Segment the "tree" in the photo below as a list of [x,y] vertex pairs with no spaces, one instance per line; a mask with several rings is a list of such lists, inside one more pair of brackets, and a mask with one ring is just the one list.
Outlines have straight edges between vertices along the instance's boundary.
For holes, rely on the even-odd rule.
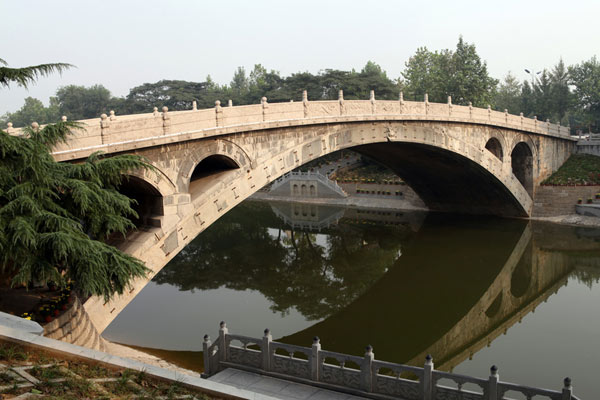
[[[37,129],[29,127],[23,129],[24,135],[12,136],[0,129],[0,268],[12,277],[13,284],[28,284],[35,281],[42,282],[53,281],[61,285],[70,280],[74,281],[75,288],[84,296],[99,295],[108,300],[116,293],[122,294],[133,278],[145,276],[148,270],[142,262],[103,242],[109,235],[117,233],[124,234],[134,227],[128,216],[137,216],[132,207],[132,201],[117,190],[126,172],[152,167],[138,156],[126,155],[105,158],[99,153],[92,154],[83,164],[56,163],[50,150],[80,126],[74,122],[63,121]],[[6,87],[11,81],[27,86],[35,77],[35,67],[30,67],[21,75],[15,71],[0,76],[0,80]],[[44,67],[38,74],[45,74],[53,67]]]
[[27,88],[31,83],[35,82],[38,77],[42,76],[46,76],[54,72],[61,73],[67,69],[73,67],[73,65],[65,63],[57,63],[43,64],[21,68],[8,68],[6,60],[0,59],[0,86],[8,87],[11,82],[15,83],[20,86]]
[[482,62],[473,44],[466,43],[460,36],[455,52],[447,49],[432,53],[424,47],[418,49],[414,56],[410,58],[403,73],[404,83],[409,99],[414,100],[422,100],[425,93],[429,94],[429,101],[436,102],[446,102],[447,96],[451,96],[454,104],[467,105],[470,101],[476,106],[485,107],[491,102],[494,91],[498,81],[489,76],[486,63]]
[[486,62],[482,62],[477,52],[474,44],[465,43],[461,35],[456,48],[451,57],[450,72],[449,76],[447,93],[452,97],[454,103],[464,105],[470,102],[474,105],[482,107],[488,105],[491,101],[494,90],[498,83],[496,79],[489,77]]
[[580,125],[587,128],[588,132],[596,131],[600,131],[600,63],[595,56],[589,60],[573,66],[569,67],[570,83],[575,87],[574,92],[574,96],[577,109],[577,115]]
[[166,106],[171,110],[188,110],[192,108],[192,102],[196,99],[200,108],[214,107],[214,98],[210,103],[204,96],[208,90],[211,82],[191,82],[179,80],[162,80],[155,83],[148,83],[132,88],[126,98],[126,112],[131,113],[152,112],[154,107],[162,108],[162,106]]
[[45,107],[43,103],[39,100],[31,97],[27,97],[24,104],[20,109],[13,113],[7,113],[0,118],[3,127],[5,127],[8,122],[12,123],[14,127],[19,127],[28,126],[33,122],[37,122],[40,124],[45,124],[58,121],[60,120],[60,115],[57,103],[55,98],[50,98],[50,107]]
[[69,120],[77,120],[93,118],[97,118],[103,113],[108,113],[112,97],[110,91],[101,85],[95,85],[88,87],[73,85],[68,85],[58,89],[56,93],[56,98],[61,115],[67,116]]
[[494,96],[493,103],[495,108],[500,111],[508,110],[509,113],[516,115],[521,112],[521,93],[522,89],[520,84],[516,77],[509,72],[499,86],[499,87]]
[[572,103],[572,95],[569,86],[569,77],[568,70],[564,64],[562,57],[550,73],[550,77],[552,84],[551,92],[553,101],[553,116],[556,121],[561,122],[566,122],[565,119]]

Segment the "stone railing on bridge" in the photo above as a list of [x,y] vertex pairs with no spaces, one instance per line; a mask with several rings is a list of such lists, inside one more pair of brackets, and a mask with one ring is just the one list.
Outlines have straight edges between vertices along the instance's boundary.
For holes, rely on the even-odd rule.
[[[305,91],[301,102],[270,103],[263,97],[261,104],[222,107],[220,101],[216,101],[216,106],[210,109],[181,111],[170,111],[165,106],[160,113],[155,106],[153,113],[116,116],[111,110],[110,115],[103,114],[100,118],[79,121],[84,129],[64,143],[56,147],[54,154],[58,160],[75,159],[85,157],[94,151],[117,152],[181,141],[232,133],[276,127],[338,122],[390,120],[407,121],[445,121],[483,124],[570,139],[569,128],[543,121],[496,111],[469,106],[452,105],[450,97],[447,104],[429,102],[426,94],[423,102],[404,101],[401,93],[399,100],[376,100],[372,90],[370,100],[344,100],[342,90],[338,100],[308,101]],[[21,129],[13,128],[9,122],[8,133],[16,135],[21,134]]]
[[316,336],[311,348],[277,342],[273,341],[269,329],[265,330],[263,338],[253,338],[245,336],[229,334],[225,323],[221,322],[218,339],[212,344],[207,334],[204,338],[203,350],[205,378],[227,368],[235,368],[365,397],[375,399],[433,400],[454,399],[477,400],[510,400],[512,394],[529,399],[539,396],[552,400],[580,400],[572,394],[571,380],[565,377],[563,391],[556,391],[519,385],[500,381],[497,368],[492,366],[489,378],[485,379],[435,370],[431,356],[426,357],[424,368],[375,360],[372,347],[368,345],[364,357],[350,355],[322,350],[319,340]]

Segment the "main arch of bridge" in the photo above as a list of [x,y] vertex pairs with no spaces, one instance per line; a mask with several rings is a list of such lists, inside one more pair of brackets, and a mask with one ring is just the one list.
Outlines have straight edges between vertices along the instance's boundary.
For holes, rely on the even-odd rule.
[[[482,213],[509,216],[529,216],[532,208],[533,186],[553,171],[542,160],[551,153],[557,159],[552,162],[560,165],[570,153],[570,147],[554,139],[490,125],[445,121],[383,121],[325,123],[247,131],[144,148],[134,152],[146,157],[159,172],[144,172],[136,175],[154,189],[147,193],[160,193],[162,197],[162,214],[153,218],[159,224],[121,245],[122,249],[139,258],[156,273],[194,237],[236,205],[268,183],[299,166],[337,150],[351,148],[385,164],[398,173],[422,198],[431,209],[456,212]],[[108,304],[97,298],[90,298],[85,305],[96,327],[102,331],[152,277],[152,273],[147,279],[134,283],[132,290]]]

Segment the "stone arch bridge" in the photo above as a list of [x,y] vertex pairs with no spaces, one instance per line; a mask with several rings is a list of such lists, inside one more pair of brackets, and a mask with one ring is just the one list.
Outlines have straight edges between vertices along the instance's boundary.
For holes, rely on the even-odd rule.
[[[154,272],[146,279],[137,281],[130,291],[108,303],[97,297],[87,300],[85,307],[97,330],[101,332],[169,260],[197,235],[222,215],[266,184],[299,166],[334,151],[350,148],[390,167],[416,191],[430,209],[435,210],[527,217],[531,215],[537,185],[563,163],[573,151],[576,141],[570,138],[568,128],[489,109],[452,105],[450,98],[447,104],[420,102],[376,100],[372,91],[370,100],[344,100],[342,91],[336,101],[308,101],[305,92],[302,102],[268,104],[266,97],[257,105],[222,107],[218,100],[214,109],[171,112],[165,107],[148,114],[115,116],[113,112],[98,119],[81,121],[85,129],[75,134],[68,142],[57,147],[53,153],[56,160],[76,162],[99,150],[109,154],[133,153],[145,156],[156,168],[157,172],[139,172],[128,180],[122,191],[139,201],[140,228],[117,246],[140,259]],[[9,127],[9,134],[19,134],[19,130]]]

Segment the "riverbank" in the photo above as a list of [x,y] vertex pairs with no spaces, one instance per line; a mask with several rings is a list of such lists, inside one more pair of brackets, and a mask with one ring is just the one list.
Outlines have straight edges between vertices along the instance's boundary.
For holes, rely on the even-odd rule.
[[[267,192],[257,192],[249,198],[253,200],[268,201],[289,202],[320,205],[333,205],[371,209],[380,209],[420,211],[430,211],[425,207],[416,206],[407,201],[393,198],[389,199],[385,198],[352,196],[334,199],[330,198],[304,198],[275,196],[271,195]],[[600,218],[575,214],[565,214],[565,215],[542,217],[530,217],[531,220],[574,226],[591,227],[600,227]]]
[[364,196],[350,196],[343,198],[302,198],[287,196],[276,196],[272,195],[267,192],[257,192],[248,199],[254,200],[267,201],[289,202],[320,205],[332,205],[363,208],[370,209],[389,209],[402,210],[429,211],[424,207],[416,206],[408,201],[394,198],[384,198]]

